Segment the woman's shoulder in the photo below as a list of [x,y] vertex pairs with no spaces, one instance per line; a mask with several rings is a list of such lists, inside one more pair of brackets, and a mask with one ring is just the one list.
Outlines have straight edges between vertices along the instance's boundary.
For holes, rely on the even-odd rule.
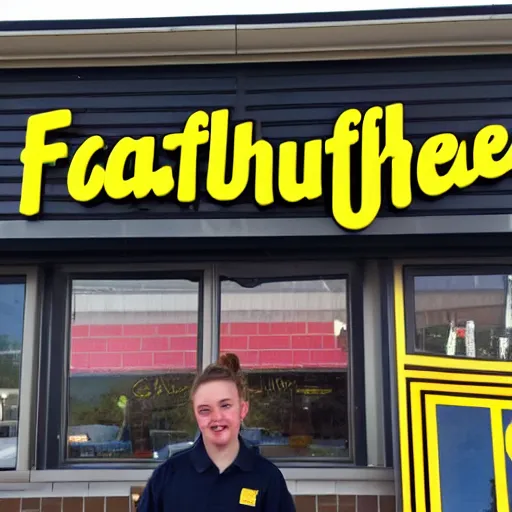
[[255,461],[255,469],[263,471],[271,477],[277,476],[282,477],[281,471],[276,464],[267,458],[258,451],[255,451],[254,455]]
[[171,455],[168,459],[163,462],[153,471],[152,478],[156,480],[166,479],[179,470],[190,464],[190,453],[192,448],[187,448]]

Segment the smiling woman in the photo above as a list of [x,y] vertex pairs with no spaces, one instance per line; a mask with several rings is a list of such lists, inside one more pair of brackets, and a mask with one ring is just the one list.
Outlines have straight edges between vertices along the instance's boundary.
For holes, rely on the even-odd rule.
[[[233,354],[226,354],[210,365],[196,377],[191,392],[193,410],[200,434],[193,446],[176,457],[170,459],[157,469],[147,484],[137,508],[138,512],[164,512],[172,507],[193,512],[210,509],[228,512],[240,510],[240,505],[252,507],[257,512],[295,512],[294,502],[281,473],[274,464],[265,459],[246,444],[240,435],[240,429],[249,407],[245,394],[245,386],[238,357]],[[189,492],[191,488],[202,489],[202,493]]]

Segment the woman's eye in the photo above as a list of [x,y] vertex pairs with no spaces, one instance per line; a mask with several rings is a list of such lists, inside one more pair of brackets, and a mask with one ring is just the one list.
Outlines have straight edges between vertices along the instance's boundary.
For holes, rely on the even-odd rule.
[[208,413],[208,410],[206,409],[201,409],[200,411],[199,409],[199,414],[203,415]]
[[232,406],[229,404],[224,404],[223,406],[224,408],[228,408]]

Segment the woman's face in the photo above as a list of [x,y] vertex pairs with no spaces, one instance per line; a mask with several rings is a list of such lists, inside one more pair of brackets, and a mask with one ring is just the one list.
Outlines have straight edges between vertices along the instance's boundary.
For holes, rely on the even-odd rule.
[[248,411],[248,403],[241,400],[235,383],[221,380],[208,382],[199,386],[194,395],[193,402],[194,414],[205,443],[219,448],[226,447],[237,440],[241,424]]

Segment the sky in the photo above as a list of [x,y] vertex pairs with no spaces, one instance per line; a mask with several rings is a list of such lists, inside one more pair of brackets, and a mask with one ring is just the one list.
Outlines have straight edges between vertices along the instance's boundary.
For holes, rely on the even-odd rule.
[[481,5],[512,5],[512,2],[500,1],[488,2],[482,1],[430,0],[385,0],[359,0],[350,4],[358,4],[341,7],[345,3],[338,0],[258,0],[250,2],[244,2],[240,0],[221,0],[211,1],[201,0],[194,2],[164,2],[160,0],[147,0],[136,2],[127,2],[123,0],[88,0],[84,2],[77,2],[62,0],[0,0],[0,17],[1,21],[79,19],[172,17],[208,15],[289,13],[343,11],[360,11],[377,9],[413,8]]

